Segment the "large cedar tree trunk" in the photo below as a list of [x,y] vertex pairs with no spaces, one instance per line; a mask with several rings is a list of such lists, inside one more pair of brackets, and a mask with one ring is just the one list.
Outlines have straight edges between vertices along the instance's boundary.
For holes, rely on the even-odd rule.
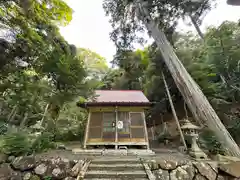
[[194,117],[197,121],[208,126],[215,134],[218,139],[222,144],[226,151],[228,155],[236,156],[240,157],[240,151],[238,146],[235,142],[232,137],[223,124],[220,120],[216,113],[203,93],[200,88],[197,84],[188,73],[183,65],[176,55],[172,47],[167,39],[165,35],[157,26],[151,18],[145,4],[144,0],[139,0],[136,4],[138,18],[142,21],[154,39],[158,47],[162,54],[164,60],[177,86]]

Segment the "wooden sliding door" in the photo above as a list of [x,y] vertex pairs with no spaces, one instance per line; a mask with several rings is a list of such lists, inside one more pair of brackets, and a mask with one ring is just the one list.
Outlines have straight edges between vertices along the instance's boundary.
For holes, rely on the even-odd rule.
[[131,140],[130,129],[130,125],[129,112],[118,112],[118,121],[122,121],[123,127],[124,128],[118,129],[118,142],[130,142]]
[[103,120],[102,113],[100,112],[92,112],[91,114],[89,127],[88,134],[88,141],[95,142],[100,142],[102,137],[102,124]]
[[146,140],[145,131],[144,118],[142,112],[130,112],[131,128],[131,140],[137,142],[147,141]]
[[103,132],[102,137],[103,141],[111,142],[115,142],[115,116],[116,118],[115,112],[104,112],[103,115],[103,124],[102,129],[103,127]]

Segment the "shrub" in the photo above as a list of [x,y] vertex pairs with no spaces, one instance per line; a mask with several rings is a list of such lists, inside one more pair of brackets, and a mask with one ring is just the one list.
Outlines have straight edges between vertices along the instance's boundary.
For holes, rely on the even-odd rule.
[[44,132],[40,135],[33,141],[32,146],[32,151],[35,152],[40,152],[45,151],[49,149],[51,149],[55,147],[55,145],[53,141],[53,134],[46,132]]
[[54,140],[58,142],[65,142],[74,141],[78,141],[82,142],[83,141],[84,133],[85,128],[80,125],[75,127],[75,126],[68,129],[59,129],[56,133],[55,131],[55,136]]
[[5,154],[12,155],[16,156],[23,155],[30,153],[31,147],[30,140],[29,142],[28,137],[26,133],[24,132],[10,132],[3,136],[2,144],[2,149]]
[[8,125],[4,122],[0,121],[0,135],[5,135],[6,134],[8,129]]
[[169,132],[166,132],[159,134],[157,138],[159,143],[165,143],[166,140],[170,140],[171,138],[171,136]]
[[221,144],[217,139],[213,133],[212,131],[208,130],[204,130],[200,135],[199,142],[201,147],[203,147],[203,148],[208,150],[211,154],[224,154],[224,150]]
[[229,132],[232,136],[235,141],[239,144],[240,142],[239,133],[240,135],[240,118],[236,117],[234,117],[231,122],[231,126],[227,126],[229,127],[227,128]]

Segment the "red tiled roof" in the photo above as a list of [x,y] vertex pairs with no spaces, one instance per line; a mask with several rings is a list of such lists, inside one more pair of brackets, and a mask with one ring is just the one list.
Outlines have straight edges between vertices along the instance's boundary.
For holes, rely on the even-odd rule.
[[134,106],[148,106],[151,104],[142,91],[134,90],[96,90],[95,93],[95,98],[94,100],[90,100],[86,103],[82,104],[77,104],[80,106],[85,106],[83,107],[90,106]]
[[110,103],[118,102],[119,103],[149,103],[149,101],[143,93],[142,91],[132,90],[95,90],[96,98],[94,101],[94,102],[105,103],[109,102]]

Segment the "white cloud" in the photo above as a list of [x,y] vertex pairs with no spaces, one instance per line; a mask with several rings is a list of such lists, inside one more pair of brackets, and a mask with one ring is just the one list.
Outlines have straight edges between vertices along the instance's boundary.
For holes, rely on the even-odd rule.
[[[114,43],[110,40],[109,35],[112,29],[110,25],[102,7],[102,0],[68,0],[67,3],[74,9],[73,19],[70,25],[61,28],[61,32],[67,41],[79,47],[88,48],[106,58],[108,62],[112,60],[112,58],[115,53],[115,48]],[[227,5],[225,0],[219,0],[219,4],[217,8],[211,11],[206,17],[201,28],[204,30],[207,26],[212,25],[219,25],[225,20],[237,21],[240,17],[240,6],[236,7]],[[185,30],[194,30],[193,27],[187,27],[182,21],[178,28]]]

